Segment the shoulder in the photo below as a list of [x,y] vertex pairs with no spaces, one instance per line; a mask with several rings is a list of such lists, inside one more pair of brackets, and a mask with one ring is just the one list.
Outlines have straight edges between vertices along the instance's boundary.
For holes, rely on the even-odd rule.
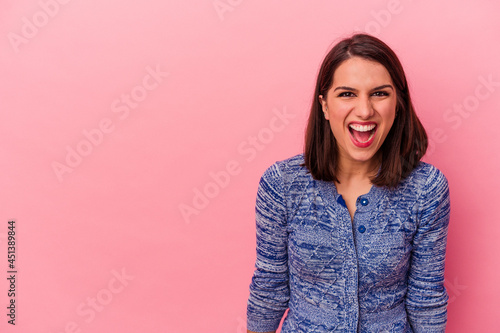
[[449,201],[449,193],[448,182],[444,174],[436,167],[428,163],[420,162],[414,170],[394,189],[387,190],[388,199],[403,207],[413,214],[417,214],[428,205],[432,205]]
[[281,178],[288,180],[291,179],[304,177],[309,178],[311,177],[307,169],[304,165],[304,158],[303,154],[298,154],[283,160],[277,161],[267,168],[262,177]]
[[260,181],[266,183],[270,186],[279,190],[287,199],[300,197],[304,191],[316,182],[304,164],[304,157],[302,153],[289,158],[275,162],[271,166],[267,168]]
[[420,162],[419,164],[406,179],[405,178],[397,188],[401,189],[405,191],[410,191],[416,194],[419,194],[419,196],[424,195],[430,191],[441,190],[448,190],[448,181],[443,172],[433,165],[425,162]]
[[432,216],[437,217],[436,212],[440,211],[443,216],[448,216],[450,209],[450,199],[448,183],[447,179],[443,173],[439,169],[432,165],[427,163],[421,162],[408,178],[404,180],[402,185],[406,184],[405,189],[401,194],[405,197],[410,198],[413,203],[413,211],[419,216],[419,220],[431,220]]

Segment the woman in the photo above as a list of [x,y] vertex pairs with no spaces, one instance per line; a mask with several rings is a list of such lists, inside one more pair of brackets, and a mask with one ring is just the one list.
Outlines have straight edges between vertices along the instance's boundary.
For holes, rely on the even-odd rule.
[[257,195],[256,211],[257,231],[257,261],[250,289],[247,312],[247,332],[275,332],[287,308],[289,309],[280,332],[445,332],[448,294],[444,287],[444,263],[449,214],[449,194],[447,180],[437,168],[420,161],[427,148],[427,136],[413,108],[404,71],[397,57],[389,47],[377,38],[362,33],[340,41],[327,55],[320,69],[307,128],[304,153],[272,165],[261,178]]

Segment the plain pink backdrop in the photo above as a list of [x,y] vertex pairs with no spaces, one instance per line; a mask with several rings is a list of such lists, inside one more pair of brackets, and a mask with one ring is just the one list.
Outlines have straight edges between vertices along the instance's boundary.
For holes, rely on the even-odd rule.
[[431,138],[431,148],[425,160],[439,167],[450,181],[452,208],[446,267],[446,283],[450,296],[448,332],[500,332],[500,271],[497,257],[500,250],[500,176],[500,159],[496,145],[500,115],[500,20],[500,3],[493,1],[438,1],[386,0],[350,2],[330,1],[245,1],[241,0],[155,1],[4,0],[0,2],[0,257],[3,274],[7,275],[7,221],[15,218],[17,225],[16,327],[7,324],[7,279],[0,281],[0,332],[232,332],[246,332],[246,301],[255,258],[254,202],[258,181],[264,170],[275,161],[300,153],[315,77],[322,58],[335,42],[357,30],[371,33],[385,40],[398,54],[406,70],[417,111]]

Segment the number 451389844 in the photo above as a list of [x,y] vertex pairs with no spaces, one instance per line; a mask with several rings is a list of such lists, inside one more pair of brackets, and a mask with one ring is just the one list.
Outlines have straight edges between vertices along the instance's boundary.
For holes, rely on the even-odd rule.
[[15,244],[15,221],[9,221],[8,224],[9,224],[8,229],[8,256],[9,268],[11,269],[15,269],[15,249],[16,251]]

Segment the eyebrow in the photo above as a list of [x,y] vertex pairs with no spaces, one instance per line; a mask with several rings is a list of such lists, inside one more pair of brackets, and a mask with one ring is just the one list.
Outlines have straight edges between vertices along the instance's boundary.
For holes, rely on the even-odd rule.
[[[383,85],[376,87],[371,90],[372,91],[378,90],[386,88],[392,88],[390,89],[394,90],[393,86],[389,84],[384,84],[386,85]],[[339,86],[334,89],[334,91],[341,89],[344,90],[352,91],[356,91],[356,89],[351,87],[345,86]]]

